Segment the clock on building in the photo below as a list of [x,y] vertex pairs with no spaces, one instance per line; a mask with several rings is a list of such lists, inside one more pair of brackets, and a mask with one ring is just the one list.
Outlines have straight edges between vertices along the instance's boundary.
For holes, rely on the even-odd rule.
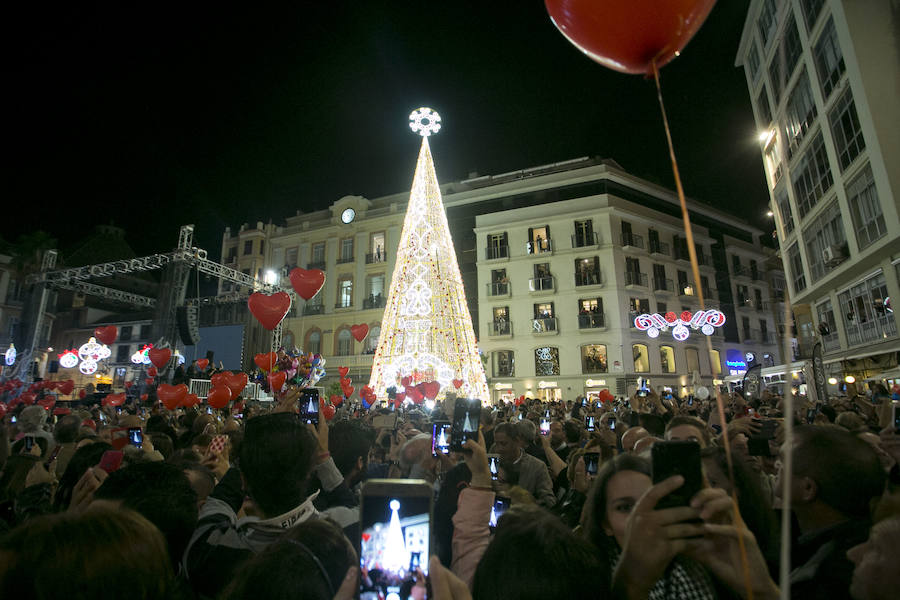
[[351,208],[346,208],[341,214],[341,221],[346,224],[351,223],[355,218],[355,210]]

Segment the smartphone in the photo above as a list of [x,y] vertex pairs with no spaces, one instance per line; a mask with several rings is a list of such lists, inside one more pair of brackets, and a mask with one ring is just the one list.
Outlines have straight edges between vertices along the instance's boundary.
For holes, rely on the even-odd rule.
[[587,452],[583,456],[585,467],[585,471],[587,475],[596,476],[599,468],[600,458],[600,453],[594,452]]
[[453,451],[464,451],[463,443],[467,439],[472,439],[477,441],[480,422],[481,406],[480,400],[476,398],[459,398],[455,399],[454,415],[452,424],[450,449]]
[[702,477],[700,451],[700,446],[696,442],[688,441],[667,441],[655,443],[651,448],[652,470],[652,477],[654,485],[674,475],[681,475],[685,480],[683,485],[657,502],[656,509],[662,509],[683,506],[688,506],[690,501],[702,487]]
[[213,414],[213,410],[212,407],[208,406],[207,405],[206,410],[207,415],[211,415]]
[[377,429],[393,429],[396,427],[398,415],[394,412],[393,414],[379,415],[373,418],[373,427]]
[[608,422],[609,427],[610,431],[615,431],[616,429],[616,418],[614,417],[609,417]]
[[540,422],[540,434],[544,436],[549,435],[550,431],[550,425],[551,423],[549,418],[543,417]]
[[427,576],[432,532],[431,521],[433,490],[431,484],[422,480],[374,479],[364,483],[361,496],[359,553],[361,573],[368,573],[369,577],[360,577],[359,598],[400,598],[400,589],[408,589],[416,582],[418,570]]
[[24,448],[26,452],[30,452],[34,446],[35,440],[34,436],[25,436],[24,439],[25,440],[24,444]]
[[300,390],[300,394],[298,400],[299,404],[300,416],[302,422],[318,427],[319,423],[319,390],[316,388],[305,388]]
[[771,456],[769,442],[775,438],[775,434],[777,423],[774,419],[765,419],[760,421],[761,428],[759,432],[751,435],[748,441],[748,453],[752,456]]
[[489,521],[489,526],[492,531],[496,528],[498,521],[509,508],[511,504],[511,498],[502,496],[497,496],[491,511]]
[[105,414],[101,411],[99,414],[99,418],[100,422],[105,424],[107,422],[107,418]]
[[132,427],[127,429],[128,437],[128,442],[132,445],[142,449],[143,435],[142,428],[138,427]]
[[551,417],[551,411],[550,409],[546,409],[544,412],[544,418],[548,419],[548,421]]
[[499,477],[499,473],[500,455],[496,454],[488,454],[489,469],[491,474],[492,481],[498,481]]
[[645,379],[641,379],[639,382],[639,387],[637,391],[637,396],[642,398],[647,396],[649,392],[649,380]]
[[437,421],[432,424],[432,456],[436,457],[449,454],[450,450],[450,438],[451,424],[447,421]]
[[517,417],[517,419],[521,421],[524,418],[523,413],[519,413]]
[[17,417],[14,415],[12,415],[10,419],[10,423],[13,424],[17,423]]
[[110,474],[119,469],[123,461],[124,455],[121,451],[111,450],[104,452],[98,467]]
[[59,453],[61,450],[61,445],[57,444],[56,446],[50,455],[48,459],[44,464],[45,468],[49,469],[53,461],[57,458]]
[[692,406],[694,401],[693,395],[689,395],[687,400],[687,404],[688,406]]
[[582,403],[582,407],[586,407],[588,405],[588,401],[587,398],[583,398]]
[[591,432],[595,431],[596,426],[595,421],[595,417],[592,415],[586,415],[585,418],[585,425],[587,432]]

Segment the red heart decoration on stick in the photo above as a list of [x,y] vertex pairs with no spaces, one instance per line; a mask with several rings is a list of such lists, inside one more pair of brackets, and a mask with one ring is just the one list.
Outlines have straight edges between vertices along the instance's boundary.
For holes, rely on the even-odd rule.
[[74,389],[74,381],[70,379],[70,380],[63,381],[58,384],[57,388],[60,393],[64,395],[68,395],[72,393]]
[[411,386],[406,388],[406,397],[410,399],[413,403],[417,405],[421,404],[424,398],[424,394],[419,386]]
[[158,371],[156,367],[155,367],[150,366],[147,370],[147,375],[151,377],[155,377],[158,375]]
[[369,332],[369,326],[366,324],[359,324],[351,326],[351,332],[356,341],[361,342],[366,338]]
[[343,366],[338,368],[338,372],[339,372],[341,378],[345,378],[349,372],[350,369],[347,367],[343,367]]
[[322,413],[326,420],[331,421],[335,415],[336,410],[333,405],[328,404],[321,408]]
[[276,352],[270,352],[266,353],[259,353],[254,356],[254,362],[257,366],[257,367],[266,372],[270,371],[278,360]]
[[151,348],[148,352],[149,357],[152,364],[161,369],[167,365],[172,356],[172,350],[169,348]]
[[431,381],[420,384],[424,396],[431,400],[435,399],[440,390],[440,383],[436,381]]
[[182,406],[187,407],[192,407],[197,405],[201,403],[200,398],[195,394],[187,394],[182,401]]
[[117,338],[118,334],[118,330],[116,326],[110,325],[109,326],[99,327],[94,330],[94,337],[100,342],[106,345],[111,345]]
[[409,386],[411,382],[411,377],[409,376],[405,376],[401,379],[401,383],[403,387],[409,387]]
[[268,374],[268,380],[270,387],[273,391],[280,391],[284,386],[287,378],[287,374],[283,371],[272,373]]
[[238,397],[243,389],[245,388],[248,382],[248,377],[246,373],[241,372],[239,373],[226,375],[225,384],[231,391],[234,398]]
[[145,393],[140,396],[140,400],[143,402],[145,402],[148,400],[149,396],[149,395]]
[[343,402],[343,397],[340,395],[336,394],[332,394],[329,399],[332,404],[336,406],[340,406]]
[[80,389],[78,395],[80,399],[84,399],[86,397],[87,393],[85,389]]
[[209,359],[205,358],[201,358],[203,359],[198,359],[195,361],[197,366],[201,371],[205,371],[209,364]]
[[455,388],[458,389],[463,385],[464,381],[461,379],[454,379],[452,382]]
[[157,391],[157,395],[168,410],[174,410],[181,403],[188,393],[188,387],[184,384],[173,385],[165,384],[161,384]]
[[397,392],[395,398],[395,402],[399,402],[401,405],[405,399],[407,395],[406,392]]
[[224,371],[212,375],[210,379],[212,387],[219,386],[226,386],[226,378],[233,373],[230,371]]
[[279,292],[269,295],[257,292],[251,295],[248,300],[248,306],[250,311],[254,316],[263,326],[267,330],[274,330],[277,326],[284,318],[291,308],[291,297],[285,292]]
[[342,385],[342,390],[343,392],[345,397],[347,398],[351,397],[354,392],[355,388],[351,385],[349,384],[345,384],[347,385]]
[[124,393],[120,393],[116,394],[110,394],[105,397],[104,401],[107,405],[112,406],[120,406],[124,405],[126,399]]
[[146,377],[145,382],[147,386],[151,386],[154,385],[155,381],[153,378],[147,378]]
[[207,399],[207,404],[216,409],[221,409],[225,407],[231,399],[232,395],[231,390],[225,386],[214,386],[209,391]]
[[319,269],[306,270],[301,268],[294,268],[289,274],[289,278],[292,286],[298,295],[308,301],[315,296],[324,285],[326,277],[325,272]]

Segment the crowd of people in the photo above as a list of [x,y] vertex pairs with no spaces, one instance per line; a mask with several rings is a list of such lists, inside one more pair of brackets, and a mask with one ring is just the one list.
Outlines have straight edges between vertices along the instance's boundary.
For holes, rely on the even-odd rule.
[[[649,390],[603,403],[580,398],[547,404],[536,400],[483,408],[476,439],[466,439],[461,452],[434,452],[432,423],[452,420],[454,398],[438,401],[432,411],[416,405],[362,410],[347,400],[329,421],[320,413],[317,425],[307,424],[297,411],[298,389],[288,389],[274,402],[245,405],[242,415],[200,407],[171,411],[134,400],[118,408],[85,402],[57,420],[42,405],[15,406],[0,426],[0,598],[93,598],[355,598],[363,581],[366,599],[420,599],[741,598],[779,598],[779,563],[784,540],[790,540],[790,597],[872,600],[897,597],[900,575],[893,549],[900,545],[900,443],[889,394],[856,392],[810,407],[799,397],[793,414],[786,414],[783,399],[765,392],[755,399],[725,391],[705,400]],[[372,479],[423,479],[433,488],[430,557],[400,594],[380,588],[376,575],[360,557],[360,491]],[[680,440],[698,445],[704,484],[685,504],[672,506],[664,500],[685,483],[685,477],[654,478],[653,447]],[[497,498],[508,499],[508,510],[494,522]],[[790,446],[785,441],[785,418],[794,425]],[[790,473],[781,467],[789,454]]]

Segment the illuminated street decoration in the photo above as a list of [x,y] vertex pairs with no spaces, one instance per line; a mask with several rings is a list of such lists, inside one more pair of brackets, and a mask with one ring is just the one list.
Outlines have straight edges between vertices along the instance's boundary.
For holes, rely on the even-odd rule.
[[140,364],[149,365],[151,362],[149,356],[149,350],[154,346],[151,344],[147,344],[142,347],[141,350],[135,352],[131,357],[131,362],[135,364]]
[[60,366],[64,368],[73,368],[78,365],[79,361],[78,352],[76,349],[69,349],[58,355],[59,361]]
[[79,370],[82,374],[86,375],[90,375],[96,372],[98,368],[98,365],[96,361],[88,359],[86,359],[81,362],[79,366]]
[[440,130],[440,116],[429,108],[421,108],[410,114],[410,128],[423,137],[390,286],[369,386],[380,400],[387,397],[387,388],[401,389],[403,378],[417,372],[424,375],[424,381],[436,381],[441,385],[436,399],[443,399],[449,390],[461,397],[479,398],[485,403],[490,397],[483,366],[476,342],[460,273],[427,137]]
[[673,338],[678,341],[684,341],[690,336],[690,329],[699,330],[705,335],[709,336],[713,334],[716,328],[721,327],[725,322],[725,315],[720,311],[712,309],[702,310],[696,312],[684,311],[679,315],[672,311],[668,312],[663,316],[658,313],[637,315],[634,320],[634,325],[638,330],[645,331],[649,337],[654,338],[658,337],[661,331],[668,331],[671,327]]
[[17,353],[16,348],[15,350],[14,344],[11,343],[4,356],[6,366],[10,366],[13,365],[16,359]]
[[107,359],[111,356],[111,349],[106,345],[98,342],[94,337],[90,337],[86,343],[79,347],[77,354],[81,361],[79,366],[79,370],[82,374],[89,375],[97,371],[99,361]]

